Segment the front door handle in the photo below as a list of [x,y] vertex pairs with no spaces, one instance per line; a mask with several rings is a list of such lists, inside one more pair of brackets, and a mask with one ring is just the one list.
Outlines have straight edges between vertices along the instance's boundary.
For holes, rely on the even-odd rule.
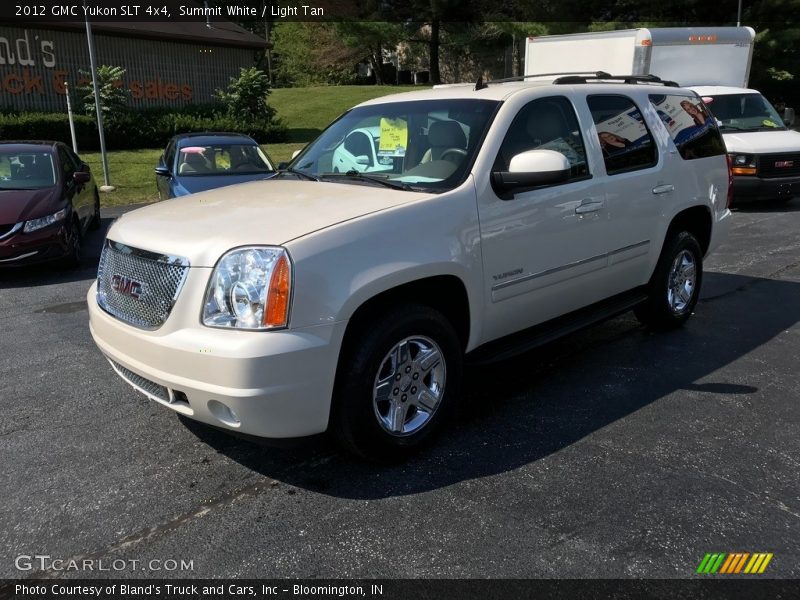
[[674,185],[670,184],[665,184],[656,186],[652,189],[652,193],[657,195],[667,193],[674,191]]
[[575,209],[575,214],[584,214],[594,212],[599,210],[604,206],[604,201],[600,200],[586,199],[581,202]]

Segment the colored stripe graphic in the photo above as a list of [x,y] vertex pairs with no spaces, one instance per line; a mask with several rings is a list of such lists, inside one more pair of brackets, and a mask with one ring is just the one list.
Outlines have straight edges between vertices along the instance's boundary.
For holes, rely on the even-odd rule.
[[706,553],[703,558],[696,571],[699,574],[737,574],[741,573],[748,574],[763,574],[775,554],[771,553]]

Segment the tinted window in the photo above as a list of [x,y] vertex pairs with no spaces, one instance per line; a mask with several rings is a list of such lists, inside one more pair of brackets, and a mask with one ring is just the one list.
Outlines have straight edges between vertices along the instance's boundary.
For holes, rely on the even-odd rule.
[[54,155],[49,151],[16,151],[13,146],[0,146],[0,190],[19,189],[39,189],[53,186],[56,182],[56,177],[54,161]]
[[646,125],[640,110],[630,98],[617,95],[595,95],[589,97],[587,101],[594,121],[608,174],[612,174],[650,167],[657,163],[657,153],[654,141]]
[[70,179],[76,170],[76,166],[65,147],[58,145],[57,149],[62,171],[66,180]]
[[574,109],[567,99],[559,96],[534,100],[522,108],[513,121],[502,143],[495,165],[495,170],[506,171],[512,158],[522,152],[537,149],[553,150],[562,153],[568,160],[571,167],[570,180],[586,177],[589,173],[587,165],[585,148]]
[[671,95],[650,95],[650,101],[670,134],[682,158],[687,159],[694,159],[723,154],[726,150],[722,137],[713,118],[709,113],[704,104],[699,98]]

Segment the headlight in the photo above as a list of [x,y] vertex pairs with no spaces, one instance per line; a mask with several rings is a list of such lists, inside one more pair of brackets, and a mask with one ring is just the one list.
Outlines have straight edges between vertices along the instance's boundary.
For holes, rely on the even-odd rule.
[[65,219],[67,212],[67,207],[57,212],[47,216],[26,221],[24,228],[24,233],[29,233],[51,225]]
[[746,154],[731,154],[732,164],[735,167],[744,167],[755,168],[755,159],[754,155]]
[[202,321],[205,326],[215,327],[249,329],[271,329],[285,327],[288,322],[289,306],[291,295],[291,261],[285,249],[277,247],[247,247],[230,251],[223,256],[213,271],[206,293]]

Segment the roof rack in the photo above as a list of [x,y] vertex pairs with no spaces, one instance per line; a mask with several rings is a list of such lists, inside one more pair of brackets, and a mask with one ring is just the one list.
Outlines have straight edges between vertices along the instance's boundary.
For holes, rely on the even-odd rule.
[[611,77],[611,75],[602,71],[576,71],[572,72],[564,72],[542,73],[524,75],[506,78],[496,79],[484,82],[482,76],[479,77],[475,85],[475,90],[485,89],[490,84],[517,82],[523,81],[530,78],[543,77],[568,76],[591,76],[595,78],[602,78]]
[[658,84],[671,87],[681,87],[678,83],[668,80],[663,80],[657,76],[653,75],[611,75],[601,72],[589,76],[573,74],[555,79],[552,84],[579,84],[591,81],[607,80],[618,81],[628,84],[637,84],[641,83],[654,84]]

